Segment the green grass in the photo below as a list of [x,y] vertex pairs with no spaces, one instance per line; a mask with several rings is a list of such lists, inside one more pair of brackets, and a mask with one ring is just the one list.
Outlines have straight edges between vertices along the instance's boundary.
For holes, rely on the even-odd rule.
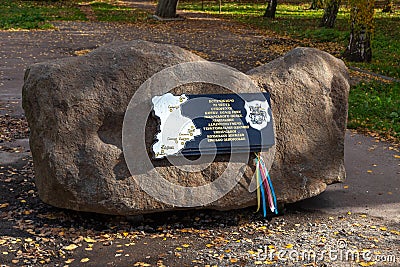
[[131,23],[144,20],[148,17],[147,12],[141,11],[133,8],[110,4],[110,3],[83,0],[79,2],[77,0],[63,1],[52,0],[44,1],[24,1],[0,0],[0,29],[8,30],[9,29],[48,29],[54,27],[51,22],[60,20],[67,21],[86,21],[88,17],[79,9],[79,4],[89,4],[93,11],[95,16],[98,21],[113,22],[124,22]]
[[351,89],[349,97],[349,110],[348,127],[358,129],[356,128],[367,129],[379,133],[385,136],[391,136],[400,141],[400,83],[396,83],[386,84],[378,82],[370,82],[368,83],[361,83]]
[[134,8],[122,6],[118,6],[107,3],[99,2],[95,2],[90,4],[96,16],[98,21],[115,22],[125,22],[132,23],[146,20],[148,16],[148,13]]
[[54,1],[22,1],[0,0],[0,29],[46,29],[51,28],[54,26],[49,22],[59,20],[86,20],[85,16],[72,2]]

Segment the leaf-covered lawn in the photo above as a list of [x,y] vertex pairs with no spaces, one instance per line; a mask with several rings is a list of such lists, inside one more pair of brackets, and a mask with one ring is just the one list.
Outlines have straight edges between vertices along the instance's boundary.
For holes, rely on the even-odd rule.
[[80,10],[77,4],[73,1],[70,2],[66,1],[20,1],[0,0],[0,29],[46,29],[51,28],[54,26],[49,22],[57,20],[85,20],[86,18],[84,14]]

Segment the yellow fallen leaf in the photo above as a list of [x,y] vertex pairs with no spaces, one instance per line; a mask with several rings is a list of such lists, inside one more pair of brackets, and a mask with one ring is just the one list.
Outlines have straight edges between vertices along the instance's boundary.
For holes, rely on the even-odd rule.
[[358,215],[362,218],[366,218],[368,216],[366,214],[365,214]]
[[97,242],[97,241],[89,237],[86,237],[85,239],[84,237],[84,241],[88,243],[93,243]]
[[0,240],[0,245],[2,245],[6,243],[8,241],[6,240]]
[[70,245],[63,247],[63,249],[67,250],[71,251],[69,250],[73,250],[77,248],[78,248],[78,246],[74,244],[70,244]]
[[183,244],[182,247],[187,248],[191,245],[188,244]]
[[385,227],[380,227],[380,230],[383,231],[387,231],[387,228]]
[[90,261],[90,259],[88,258],[84,258],[79,261],[83,263]]
[[75,259],[69,259],[64,262],[67,264],[68,264],[72,263]]
[[371,266],[375,264],[375,262],[360,262],[359,265],[362,266]]
[[0,204],[0,208],[5,208],[9,206],[9,203],[3,203],[5,204]]
[[180,247],[176,247],[175,250],[180,251],[183,249]]
[[87,251],[92,251],[94,249],[90,247],[88,247],[84,249]]
[[346,185],[342,187],[345,189],[348,189],[349,187],[350,186]]
[[213,245],[211,244],[206,244],[207,249],[208,248],[213,247]]
[[127,232],[123,232],[123,236],[126,237],[127,237],[129,233]]
[[293,248],[294,245],[292,244],[288,244],[284,247],[287,249],[289,249]]
[[400,159],[400,155],[394,155],[395,158]]
[[392,230],[390,232],[397,235],[400,235],[400,231]]
[[372,173],[374,171],[370,170],[367,170],[367,173]]
[[274,261],[267,260],[263,262],[265,263],[263,264],[270,265],[274,263]]
[[234,258],[230,259],[231,264],[232,263],[235,263],[239,261],[237,260],[239,259]]

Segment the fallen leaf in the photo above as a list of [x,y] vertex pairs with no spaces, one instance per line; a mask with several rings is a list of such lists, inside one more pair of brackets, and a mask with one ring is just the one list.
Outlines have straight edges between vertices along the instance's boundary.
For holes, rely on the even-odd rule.
[[375,262],[360,262],[359,265],[362,266],[371,266],[375,264]]
[[69,259],[64,262],[67,264],[68,264],[72,263],[75,259]]
[[68,250],[70,251],[75,249],[79,247],[78,246],[74,244],[70,244],[70,245],[63,247],[63,249]]
[[9,206],[9,203],[3,203],[5,204],[0,204],[0,208],[5,208]]
[[97,241],[89,237],[85,238],[84,237],[84,241],[88,243],[93,243],[97,242]]
[[83,263],[90,261],[90,259],[88,258],[84,258],[79,261]]
[[289,249],[293,248],[294,245],[292,244],[288,244],[284,247],[287,249]]

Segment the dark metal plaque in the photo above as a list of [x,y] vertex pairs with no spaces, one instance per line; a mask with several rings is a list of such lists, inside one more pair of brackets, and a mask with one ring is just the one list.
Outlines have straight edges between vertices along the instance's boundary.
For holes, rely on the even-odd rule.
[[159,132],[156,136],[156,140],[153,146],[154,157],[160,159],[170,155],[192,155],[258,152],[270,148],[275,142],[269,93],[223,94],[189,95],[183,95],[175,96],[168,93],[161,96],[157,96],[152,99],[154,114],[160,119]]

